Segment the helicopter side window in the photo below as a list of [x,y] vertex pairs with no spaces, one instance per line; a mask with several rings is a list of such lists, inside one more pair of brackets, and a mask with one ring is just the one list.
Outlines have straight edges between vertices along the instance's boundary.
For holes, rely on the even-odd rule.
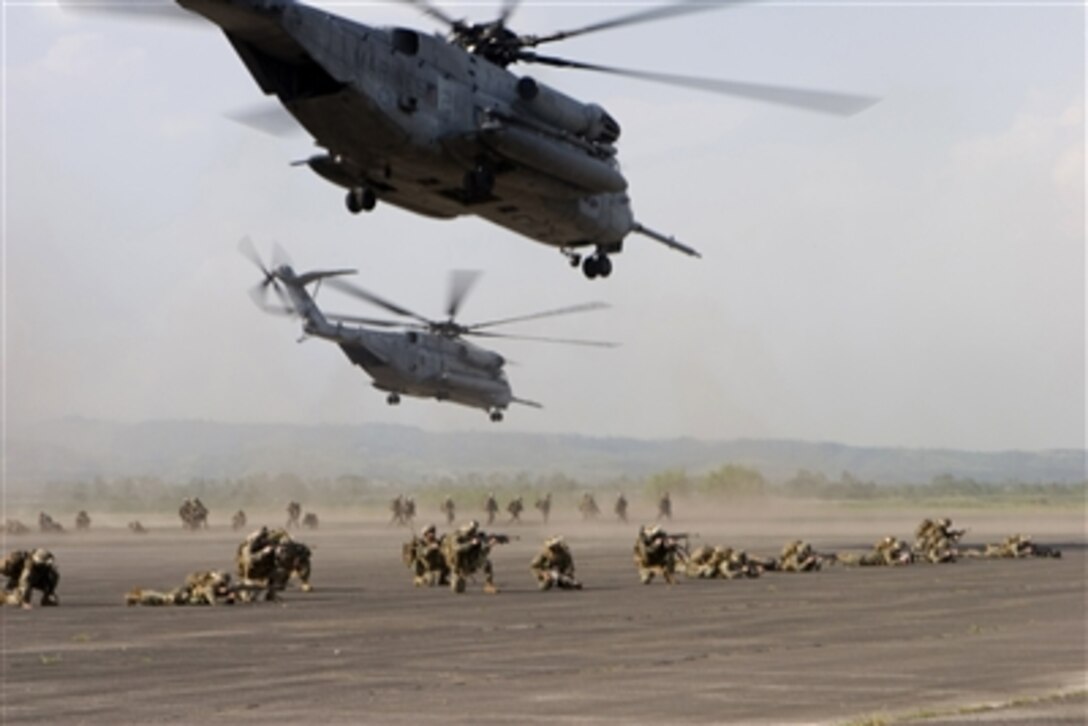
[[414,344],[418,344],[418,333],[410,330],[407,334],[407,339],[409,343]]
[[415,56],[419,50],[419,38],[417,33],[410,30],[397,28],[393,30],[392,39],[392,45],[395,52],[399,52],[408,56]]

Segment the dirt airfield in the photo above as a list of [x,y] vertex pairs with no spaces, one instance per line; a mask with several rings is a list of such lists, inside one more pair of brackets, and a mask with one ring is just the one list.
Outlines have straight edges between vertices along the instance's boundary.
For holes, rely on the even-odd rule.
[[[417,724],[432,720],[448,723],[692,724],[893,723],[1082,724],[1088,722],[1085,516],[1083,511],[983,509],[937,512],[897,508],[881,511],[789,502],[721,509],[678,500],[671,530],[698,533],[695,543],[726,544],[773,556],[787,539],[808,538],[820,551],[865,550],[886,533],[909,539],[922,516],[949,516],[969,530],[964,542],[980,545],[1019,531],[1064,549],[1061,560],[976,560],[890,569],[833,567],[813,574],[770,573],[754,580],[639,584],[630,556],[638,521],[620,525],[607,516],[588,526],[563,507],[546,528],[532,509],[525,523],[492,527],[521,538],[492,553],[501,594],[485,595],[477,582],[461,597],[444,588],[415,589],[399,555],[408,530],[388,524],[384,512],[321,512],[322,529],[297,535],[314,549],[314,593],[287,590],[282,602],[219,607],[141,608],[122,604],[130,587],[173,588],[193,569],[229,568],[241,534],[229,531],[229,512],[212,510],[210,531],[186,534],[173,519],[143,520],[152,531],[141,537],[124,529],[125,518],[96,517],[90,533],[6,537],[4,550],[44,545],[55,553],[61,572],[60,608],[2,609],[2,723],[203,723],[236,722]],[[566,535],[586,589],[580,592],[538,592],[526,566],[546,535]],[[250,525],[283,523],[278,512],[250,518]],[[68,512],[52,514],[70,527]]]

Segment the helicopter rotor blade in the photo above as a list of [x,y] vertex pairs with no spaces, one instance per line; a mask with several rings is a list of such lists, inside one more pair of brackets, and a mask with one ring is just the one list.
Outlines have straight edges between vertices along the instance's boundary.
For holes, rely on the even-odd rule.
[[372,318],[363,316],[355,316],[332,313],[323,313],[324,317],[329,320],[354,323],[370,326],[390,328],[414,328],[423,329],[425,326],[399,321]]
[[521,4],[522,0],[504,0],[500,13],[496,21],[497,24],[505,26],[510,17],[515,13]]
[[278,138],[284,138],[300,133],[302,128],[295,119],[283,106],[277,104],[263,103],[248,106],[224,114],[226,118],[247,127]]
[[554,42],[599,31],[670,18],[688,14],[716,10],[747,3],[754,0],[726,0],[722,2],[707,2],[703,0],[681,0],[673,3],[643,10],[570,30],[556,32],[541,36],[522,36],[519,40],[523,47],[535,47],[544,43]]
[[517,334],[498,333],[487,331],[482,331],[466,330],[464,334],[480,337],[495,338],[551,343],[592,347],[611,348],[618,347],[620,343],[605,341],[599,341],[579,339],[572,339],[532,336],[521,335]]
[[435,324],[434,322],[412,311],[397,305],[378,296],[342,278],[334,277],[326,280],[325,284],[342,292],[383,308],[395,314],[411,318],[429,327]]
[[587,70],[744,98],[840,116],[852,116],[877,103],[879,98],[829,91],[697,77],[612,67],[524,52],[517,55],[520,61],[564,68]]
[[608,308],[608,304],[601,302],[591,302],[525,315],[483,322],[466,326],[467,332],[472,333],[483,328],[555,316]]
[[444,11],[433,4],[424,0],[400,0],[400,2],[410,5],[429,17],[455,30],[464,26],[463,21],[455,20]]
[[265,266],[250,237],[246,236],[239,241],[238,247],[239,252],[261,270],[266,277],[270,277],[271,273]]
[[479,279],[481,272],[477,270],[455,270],[450,273],[449,291],[446,312],[450,320],[455,318],[459,309],[465,298]]
[[191,27],[208,27],[206,20],[195,14],[185,10],[171,0],[59,0],[59,6],[63,11],[89,15],[110,16],[121,19],[167,23],[179,26],[184,25]]

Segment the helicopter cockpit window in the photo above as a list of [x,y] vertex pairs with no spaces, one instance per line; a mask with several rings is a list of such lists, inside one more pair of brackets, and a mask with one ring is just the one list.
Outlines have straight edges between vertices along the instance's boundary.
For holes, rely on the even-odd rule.
[[411,30],[398,28],[393,30],[392,43],[394,51],[402,53],[409,56],[413,56],[417,54],[419,49],[419,38],[417,33]]

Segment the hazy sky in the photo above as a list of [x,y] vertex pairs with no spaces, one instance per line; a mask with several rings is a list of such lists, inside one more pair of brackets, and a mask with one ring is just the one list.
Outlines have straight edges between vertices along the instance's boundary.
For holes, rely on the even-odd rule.
[[[702,261],[632,236],[609,281],[588,282],[554,250],[473,218],[440,223],[382,206],[356,218],[345,212],[340,189],[289,163],[314,151],[307,134],[281,139],[255,132],[224,117],[264,98],[227,42],[212,26],[177,27],[66,14],[50,4],[3,2],[3,221],[4,405],[12,432],[29,422],[70,414],[126,421],[172,418],[305,423],[391,421],[438,429],[492,429],[481,411],[409,398],[393,409],[334,345],[313,339],[297,345],[298,323],[261,314],[245,294],[259,275],[235,250],[244,234],[266,251],[274,240],[287,247],[298,267],[358,267],[358,283],[425,314],[439,316],[452,267],[486,271],[461,315],[465,323],[592,300],[610,302],[609,310],[527,324],[511,330],[530,334],[619,340],[615,351],[499,341],[516,395],[544,402],[545,410],[511,408],[503,429],[620,436],[785,437],[859,444],[987,449],[1077,447],[1085,445],[1085,11],[1081,3],[768,2],[588,36],[547,48],[554,54],[613,65],[846,91],[882,97],[880,104],[849,120],[575,71],[523,70],[584,100],[602,103],[624,126],[619,152],[638,219],[703,250]],[[516,31],[542,33],[632,11],[633,3],[529,2],[513,18]],[[413,9],[393,4],[339,3],[332,9],[366,23],[438,29]],[[499,3],[442,6],[477,20],[492,17]],[[318,301],[341,312],[378,312],[329,293]]]

